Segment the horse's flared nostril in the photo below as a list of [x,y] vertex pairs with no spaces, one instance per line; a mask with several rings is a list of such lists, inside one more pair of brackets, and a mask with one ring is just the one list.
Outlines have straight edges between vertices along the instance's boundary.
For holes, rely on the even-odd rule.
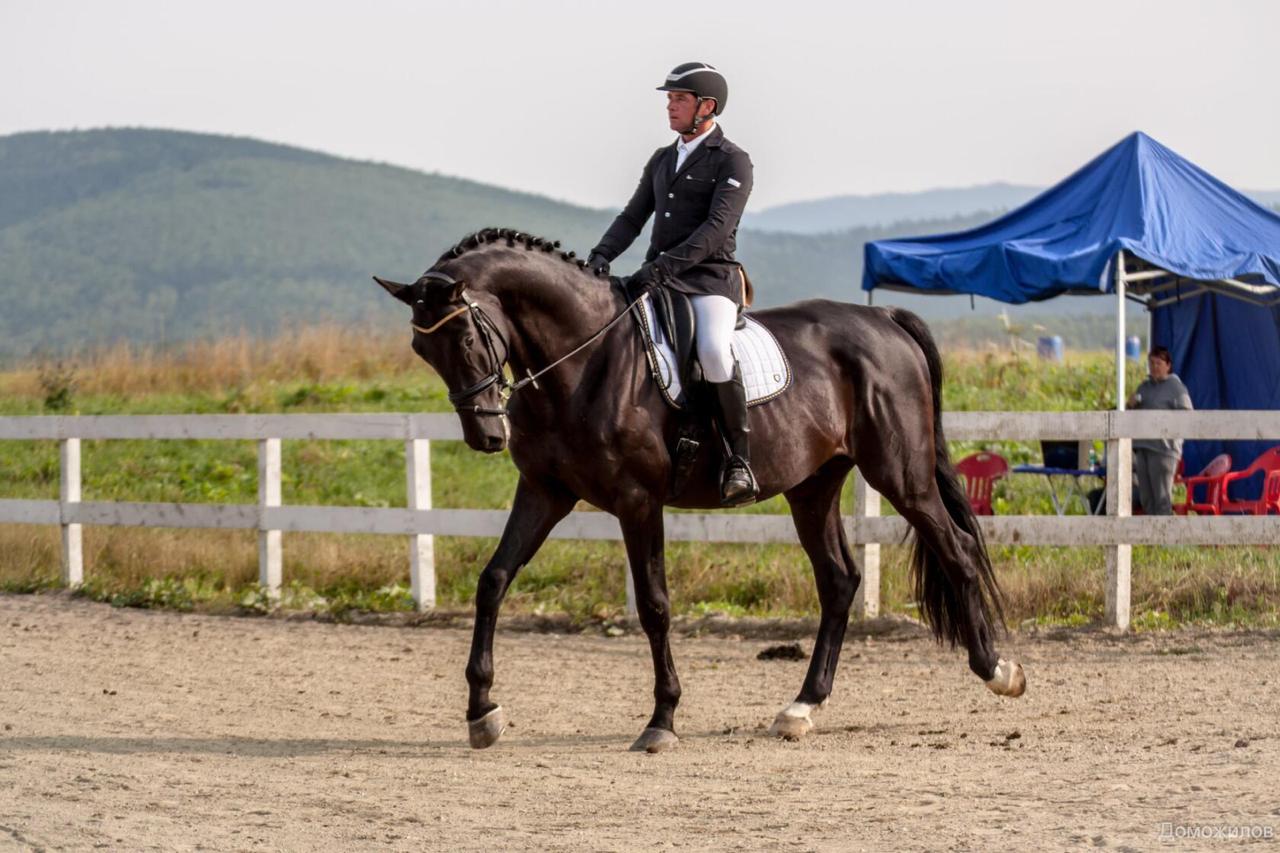
[[503,436],[491,436],[485,436],[484,449],[488,452],[496,452],[502,450],[505,443]]

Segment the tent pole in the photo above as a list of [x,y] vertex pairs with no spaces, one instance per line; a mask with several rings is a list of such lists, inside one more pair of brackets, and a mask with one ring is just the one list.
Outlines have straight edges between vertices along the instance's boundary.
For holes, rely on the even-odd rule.
[[[1130,620],[1132,547],[1129,543],[1106,546],[1106,620],[1109,625],[1123,631],[1129,627]],[[1106,503],[1108,514],[1114,518],[1131,516],[1132,456],[1132,439],[1116,437],[1113,419],[1107,437],[1107,452]],[[1124,255],[1123,250],[1116,255],[1115,288],[1117,298],[1116,369],[1116,412],[1124,412],[1126,401],[1125,372],[1125,310],[1126,306]]]
[[1117,300],[1115,365],[1116,369],[1116,411],[1125,411],[1126,395],[1125,335],[1126,329],[1126,284],[1124,258],[1124,251],[1117,252],[1115,264],[1115,289]]
[[1147,352],[1151,352],[1151,347],[1156,346],[1156,296],[1147,297]]

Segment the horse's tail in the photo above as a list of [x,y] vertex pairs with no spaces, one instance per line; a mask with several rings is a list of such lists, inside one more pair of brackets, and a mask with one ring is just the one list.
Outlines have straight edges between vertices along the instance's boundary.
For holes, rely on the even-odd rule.
[[[923,352],[930,378],[934,416],[935,475],[942,501],[955,525],[976,540],[978,556],[976,568],[982,614],[987,625],[993,628],[1004,626],[1003,595],[993,570],[981,529],[951,462],[942,424],[942,391],[943,368],[940,354],[928,328],[917,315],[904,309],[888,308],[891,319],[911,337]],[[911,565],[915,598],[920,604],[922,615],[939,641],[946,640],[953,646],[962,641],[961,627],[965,622],[965,603],[960,600],[957,589],[950,581],[937,553],[922,540],[918,533],[914,533]]]

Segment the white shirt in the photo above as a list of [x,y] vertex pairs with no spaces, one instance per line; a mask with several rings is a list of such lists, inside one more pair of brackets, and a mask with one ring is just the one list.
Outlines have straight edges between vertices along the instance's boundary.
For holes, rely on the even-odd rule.
[[715,121],[708,123],[707,130],[687,142],[682,137],[678,137],[677,142],[677,157],[674,171],[678,172],[688,158],[702,142],[715,128]]

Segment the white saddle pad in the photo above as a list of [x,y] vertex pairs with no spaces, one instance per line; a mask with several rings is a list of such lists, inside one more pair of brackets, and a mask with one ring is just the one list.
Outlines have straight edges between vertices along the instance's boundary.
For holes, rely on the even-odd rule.
[[[791,384],[792,376],[789,364],[777,340],[768,329],[746,314],[744,328],[735,331],[731,348],[742,370],[748,406],[760,405],[781,395]],[[678,409],[683,407],[684,397],[673,348],[670,342],[666,340],[660,324],[655,323],[651,298],[647,293],[640,304],[639,320],[646,339],[646,349],[654,379],[667,402]]]

